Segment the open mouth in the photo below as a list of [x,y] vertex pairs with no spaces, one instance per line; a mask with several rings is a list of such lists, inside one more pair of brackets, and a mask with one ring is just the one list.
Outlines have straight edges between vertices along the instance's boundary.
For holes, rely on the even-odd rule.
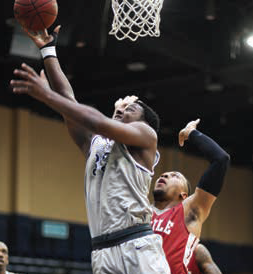
[[165,180],[161,178],[160,180],[159,178],[158,184],[165,184],[166,186],[166,181]]
[[120,115],[116,115],[115,114],[114,119],[118,120],[122,119],[122,116]]

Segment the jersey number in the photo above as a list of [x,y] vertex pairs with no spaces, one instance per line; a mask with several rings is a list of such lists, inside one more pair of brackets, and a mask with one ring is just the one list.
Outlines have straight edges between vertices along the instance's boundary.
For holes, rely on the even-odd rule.
[[98,154],[96,154],[95,166],[92,172],[95,177],[97,174],[97,170],[101,170],[103,173],[105,170],[107,162],[107,158],[109,154],[108,152],[104,154],[103,154],[102,158],[101,156],[100,158]]

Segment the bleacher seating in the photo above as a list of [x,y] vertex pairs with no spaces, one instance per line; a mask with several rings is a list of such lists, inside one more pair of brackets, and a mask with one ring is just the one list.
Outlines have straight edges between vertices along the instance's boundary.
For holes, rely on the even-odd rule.
[[22,274],[49,274],[92,274],[91,266],[90,263],[84,263],[71,261],[61,260],[49,259],[35,258],[25,257],[13,256],[9,256],[9,263],[8,270],[15,273]]

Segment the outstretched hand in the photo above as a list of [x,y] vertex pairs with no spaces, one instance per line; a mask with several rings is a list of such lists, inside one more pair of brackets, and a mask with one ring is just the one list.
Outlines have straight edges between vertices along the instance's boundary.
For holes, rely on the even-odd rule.
[[36,44],[38,48],[41,48],[47,44],[53,41],[55,38],[53,34],[54,34],[57,36],[60,30],[61,26],[59,24],[54,30],[52,34],[48,34],[48,33],[47,29],[41,30],[43,31],[38,31],[34,32],[29,30],[30,29],[23,28],[23,29],[31,39]]
[[14,75],[22,79],[23,80],[11,80],[10,84],[13,88],[13,92],[19,94],[27,94],[39,100],[43,101],[43,100],[48,94],[52,92],[44,71],[45,70],[41,70],[40,75],[37,74],[35,70],[31,67],[23,63],[21,66],[21,69],[15,69],[14,71]]
[[197,120],[189,122],[186,126],[187,127],[183,128],[179,133],[179,137],[178,135],[179,141],[179,145],[182,147],[183,146],[185,141],[189,139],[188,138],[191,132],[196,129],[198,124],[199,124],[200,120],[201,119],[197,119]]

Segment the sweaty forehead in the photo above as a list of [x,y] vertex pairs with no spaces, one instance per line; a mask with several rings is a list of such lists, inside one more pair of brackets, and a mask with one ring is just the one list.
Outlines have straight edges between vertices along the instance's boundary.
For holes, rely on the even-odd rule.
[[161,175],[168,175],[168,176],[172,174],[176,174],[179,178],[186,180],[186,179],[183,174],[177,171],[168,171],[170,172],[166,172]]
[[183,174],[177,171],[172,171],[168,173],[175,173],[179,176],[185,177],[183,175]]

